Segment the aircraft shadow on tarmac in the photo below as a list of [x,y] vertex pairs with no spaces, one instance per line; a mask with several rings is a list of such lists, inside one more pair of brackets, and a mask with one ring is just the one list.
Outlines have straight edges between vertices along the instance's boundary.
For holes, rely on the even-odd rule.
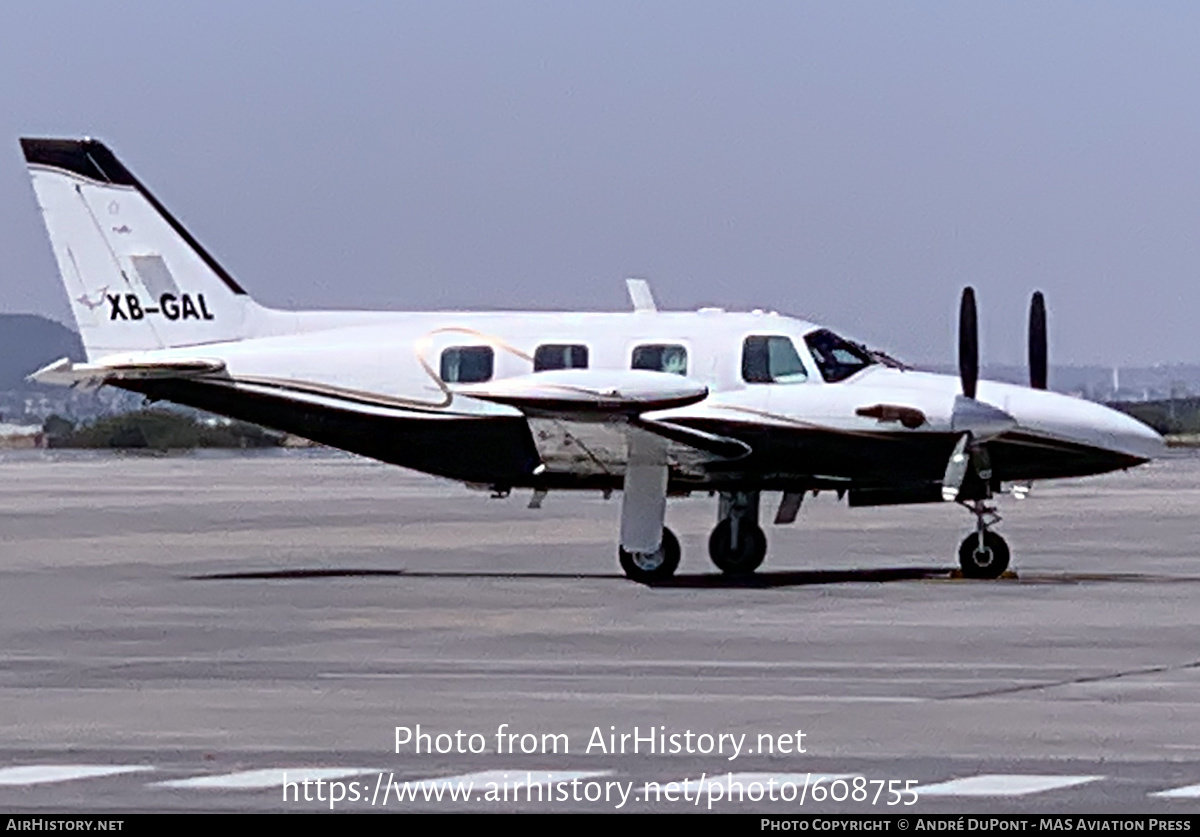
[[[757,589],[835,584],[917,581],[965,581],[953,567],[901,567],[895,568],[766,571],[742,576],[733,576],[715,573],[680,575],[645,586],[656,588],[717,589]],[[286,570],[226,572],[188,576],[189,580],[261,581],[357,578],[460,579],[558,580],[626,580],[625,576],[617,573],[589,573],[502,571],[428,571],[399,569],[335,568],[299,568]],[[1078,584],[1107,582],[1154,583],[1200,582],[1200,576],[1166,575],[1134,573],[1044,573],[1008,574],[998,581],[970,581],[977,584],[1016,582],[1023,584]]]
[[[951,569],[942,567],[911,567],[906,568],[782,571],[770,571],[741,576],[731,576],[717,573],[681,575],[646,586],[658,588],[724,589],[731,588],[768,588],[842,583],[908,581],[950,577]],[[334,578],[376,578],[381,577],[447,579],[618,579],[625,580],[625,576],[613,573],[568,573],[505,571],[420,571],[377,569],[327,569],[323,568],[219,573],[190,576],[192,580],[291,580]]]

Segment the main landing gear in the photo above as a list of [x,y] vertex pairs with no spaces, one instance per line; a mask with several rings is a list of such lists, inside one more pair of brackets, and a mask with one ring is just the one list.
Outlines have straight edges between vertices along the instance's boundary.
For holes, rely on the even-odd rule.
[[1005,540],[989,528],[1002,520],[994,508],[981,499],[961,503],[976,516],[976,531],[965,538],[959,548],[959,558],[963,576],[967,578],[984,579],[998,579],[1008,567],[1010,558],[1009,548]]
[[678,540],[669,528],[663,526],[660,546],[653,552],[637,551],[629,551],[619,546],[619,562],[628,579],[643,583],[651,583],[668,579],[675,573],[680,561],[681,552]]
[[766,536],[758,524],[760,493],[756,491],[746,492],[720,492],[719,521],[711,533],[708,544],[710,557],[715,565],[727,575],[740,575],[752,573],[763,563],[767,549]]
[[680,548],[677,538],[664,524],[667,486],[669,477],[665,440],[645,433],[634,433],[629,438],[629,459],[624,478],[618,555],[621,566],[628,578],[643,583],[651,583],[669,579],[677,569],[680,558]]
[[[655,447],[637,448],[638,456],[627,469],[622,500],[620,545],[618,551],[620,564],[627,578],[642,583],[662,582],[673,576],[680,562],[680,547],[677,538],[663,523],[665,514],[667,468]],[[718,521],[709,538],[709,554],[715,565],[726,575],[736,576],[752,574],[763,562],[767,549],[766,537],[759,524],[760,491],[720,492]]]

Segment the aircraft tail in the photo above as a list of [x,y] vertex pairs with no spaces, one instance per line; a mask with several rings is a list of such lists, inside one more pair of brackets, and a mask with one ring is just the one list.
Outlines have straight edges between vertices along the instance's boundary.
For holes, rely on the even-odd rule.
[[263,311],[228,273],[100,141],[88,139],[23,139],[21,144],[59,268],[89,361],[118,353],[207,344],[250,337]]

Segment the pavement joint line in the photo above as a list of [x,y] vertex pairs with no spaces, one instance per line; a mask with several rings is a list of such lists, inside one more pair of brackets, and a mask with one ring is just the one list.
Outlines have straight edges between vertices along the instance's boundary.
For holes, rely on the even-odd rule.
[[1192,670],[1200,668],[1200,660],[1176,665],[1162,665],[1096,675],[1084,676],[1062,680],[1023,685],[943,697],[938,700],[958,700],[988,697],[1067,686],[1101,682],[1135,676]]
[[[787,661],[700,660],[693,659],[617,660],[606,659],[594,660],[549,661],[537,659],[439,658],[418,658],[390,662],[397,666],[428,666],[458,669],[465,665],[494,670],[508,667],[533,668],[594,668],[617,669],[668,667],[716,669],[728,668],[741,669],[782,669],[787,668],[810,669],[834,668],[841,669],[871,669],[890,670],[899,668],[923,670],[934,669],[965,669],[1034,670],[1040,669],[1061,670],[1079,668],[1070,664],[1042,663],[1004,663],[980,661],[963,662],[920,661],[906,662],[882,661],[853,661],[834,660],[801,662]],[[152,659],[176,661],[175,657],[161,657]],[[219,658],[210,658],[215,662],[225,662]]]
[[[487,672],[494,678],[508,680],[568,680],[575,681],[596,680],[606,682],[621,680],[639,683],[651,678],[676,679],[682,675],[675,673],[656,674],[652,673],[617,675],[608,673],[534,672]],[[480,672],[412,672],[318,672],[315,676],[322,679],[373,680],[406,679],[478,679]],[[977,682],[982,679],[1002,680],[1002,678],[976,678],[959,677],[942,679],[934,681],[911,678],[888,678],[887,682],[891,684],[901,683],[927,685],[932,682],[943,686],[952,683]],[[827,684],[831,677],[819,675],[778,675],[777,681],[795,682],[816,681]],[[729,681],[740,682],[754,676],[750,674],[727,674],[723,675],[704,675],[707,682]],[[838,682],[878,683],[879,677],[856,677],[840,676]]]
[[674,693],[660,692],[637,694],[626,692],[592,692],[585,694],[574,692],[555,692],[543,691],[533,692],[509,690],[490,690],[491,696],[519,697],[543,700],[548,699],[559,701],[567,699],[583,702],[605,699],[619,698],[626,701],[637,701],[646,700],[659,701],[666,699],[678,702],[701,703],[709,702],[717,698],[735,698],[742,702],[810,702],[837,703],[921,703],[938,699],[932,696],[894,695],[737,695],[733,693]]
[[[835,660],[797,661],[673,659],[614,660],[610,659],[555,661],[541,659],[451,658],[442,657],[392,660],[385,664],[400,667],[442,667],[448,670],[458,670],[465,666],[473,666],[492,671],[507,668],[583,669],[588,668],[617,669],[670,667],[681,668],[771,670],[794,668],[804,670],[837,669],[875,669],[886,671],[897,669],[915,669],[921,671],[933,669],[1004,670],[1065,670],[1082,668],[1065,663],[1016,663],[977,661],[964,662],[926,661],[855,661]],[[60,656],[18,651],[0,655],[1,660],[61,662]],[[227,665],[234,661],[218,654],[191,658],[194,662]],[[149,655],[138,658],[137,663],[179,663],[179,657]],[[93,662],[115,661],[122,664],[129,660],[126,656],[97,654],[88,659]],[[241,665],[277,662],[271,657],[252,658],[239,656],[235,663]]]

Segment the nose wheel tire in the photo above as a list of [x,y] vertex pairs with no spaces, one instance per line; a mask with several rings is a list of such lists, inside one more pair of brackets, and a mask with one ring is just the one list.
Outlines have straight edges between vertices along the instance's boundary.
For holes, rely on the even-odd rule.
[[767,541],[763,530],[756,525],[744,522],[740,524],[737,541],[733,537],[733,523],[728,517],[720,521],[712,531],[709,541],[709,553],[714,564],[726,574],[737,575],[753,573],[763,562],[767,549]]
[[994,579],[1000,577],[1008,567],[1010,558],[1009,548],[1004,538],[989,530],[984,530],[982,544],[978,533],[972,533],[965,538],[959,548],[959,558],[963,576],[967,578],[986,579]]
[[681,552],[678,540],[669,528],[663,527],[662,541],[658,550],[651,553],[631,552],[619,547],[619,562],[628,579],[641,583],[651,583],[666,580],[672,577],[679,565]]

